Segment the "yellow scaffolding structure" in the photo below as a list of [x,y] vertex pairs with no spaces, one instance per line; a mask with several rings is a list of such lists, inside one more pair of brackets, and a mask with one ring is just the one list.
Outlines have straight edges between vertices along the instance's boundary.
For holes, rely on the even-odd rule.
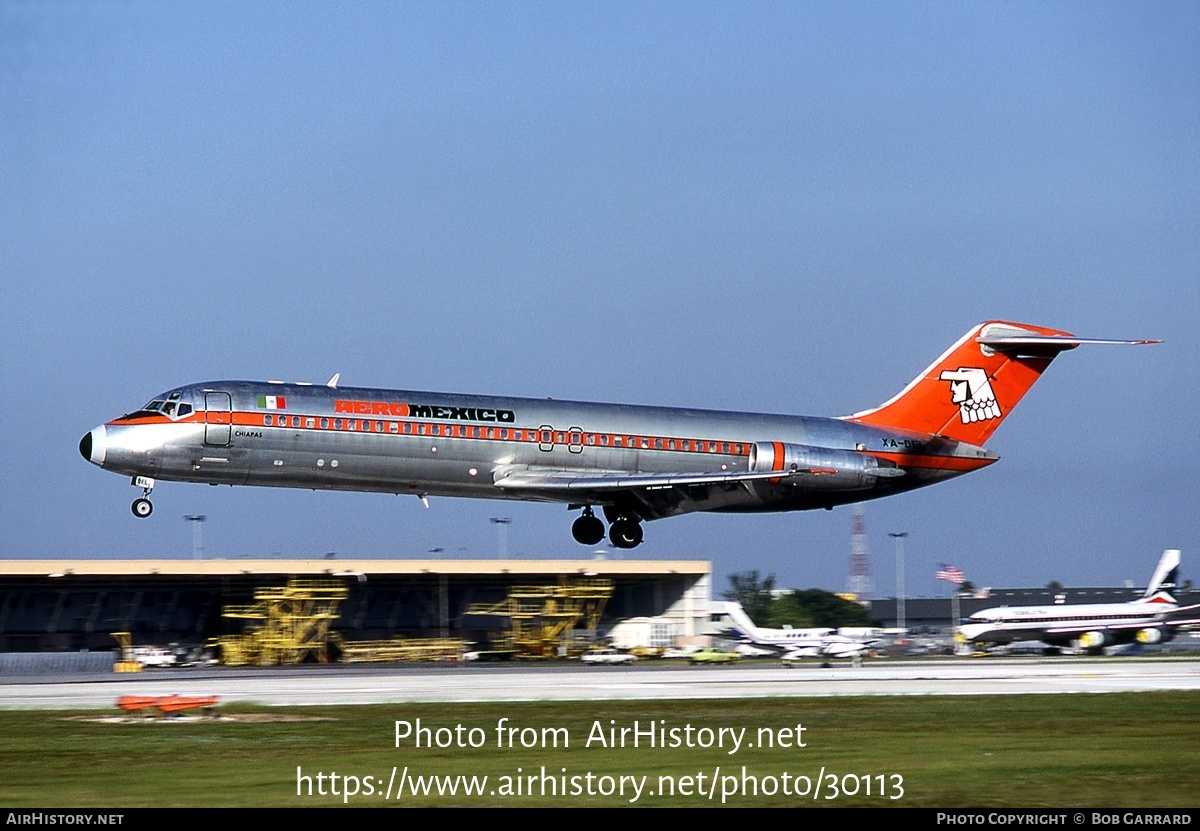
[[345,641],[335,632],[331,637],[341,654],[341,661],[347,663],[374,662],[402,662],[457,661],[461,660],[467,644],[461,639],[443,638]]
[[526,586],[513,586],[504,601],[496,604],[472,604],[464,614],[469,615],[504,617],[509,619],[509,633],[503,638],[503,646],[515,651],[518,658],[547,658],[580,654],[595,644],[596,630],[605,606],[613,594],[614,582],[603,578],[577,579],[560,578],[558,585]]
[[253,621],[241,635],[228,635],[208,641],[208,645],[219,647],[222,662],[228,665],[271,665],[298,664],[311,657],[323,663],[328,662],[329,625],[339,617],[338,606],[349,595],[346,586],[339,581],[315,581],[290,579],[286,586],[256,589],[254,605],[227,605],[222,612],[222,618]]
[[114,632],[110,634],[118,642],[121,654],[120,659],[114,663],[114,673],[125,673],[140,672],[143,668],[142,664],[133,658],[131,632]]

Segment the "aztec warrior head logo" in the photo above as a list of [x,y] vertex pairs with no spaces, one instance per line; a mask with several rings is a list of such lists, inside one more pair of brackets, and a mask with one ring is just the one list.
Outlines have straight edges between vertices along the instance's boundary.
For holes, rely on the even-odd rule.
[[961,367],[956,370],[945,370],[940,375],[940,380],[950,381],[951,402],[959,405],[961,419],[964,424],[1002,417],[1002,412],[989,381],[985,370],[978,368],[967,368]]

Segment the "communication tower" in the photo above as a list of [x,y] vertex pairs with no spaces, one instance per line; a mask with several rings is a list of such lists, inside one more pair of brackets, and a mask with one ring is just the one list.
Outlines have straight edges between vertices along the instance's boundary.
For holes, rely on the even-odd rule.
[[860,600],[869,599],[873,591],[869,554],[865,526],[864,509],[862,503],[854,505],[850,560],[850,570],[846,589]]

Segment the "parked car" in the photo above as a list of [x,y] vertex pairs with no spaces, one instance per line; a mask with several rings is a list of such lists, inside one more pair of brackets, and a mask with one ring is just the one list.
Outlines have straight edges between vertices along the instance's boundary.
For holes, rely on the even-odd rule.
[[690,654],[688,657],[689,662],[693,664],[709,663],[720,664],[737,662],[740,658],[737,652],[729,652],[711,647],[706,647]]
[[611,648],[601,648],[588,651],[581,657],[581,661],[586,664],[597,665],[625,665],[630,664],[637,660],[634,655],[620,652]]

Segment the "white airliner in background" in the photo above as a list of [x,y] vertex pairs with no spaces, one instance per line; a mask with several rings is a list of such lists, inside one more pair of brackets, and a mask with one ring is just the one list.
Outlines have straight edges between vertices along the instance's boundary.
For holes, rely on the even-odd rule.
[[1046,328],[994,321],[974,327],[895,397],[880,406],[838,419],[378,389],[338,387],[338,375],[325,385],[225,380],[171,388],[137,410],[87,432],[78,447],[85,460],[130,478],[143,492],[131,507],[138,518],[151,515],[150,493],[158,480],[376,492],[558,502],[582,512],[571,528],[576,541],[591,546],[605,537],[605,525],[593,509],[602,510],[613,546],[630,549],[643,541],[642,521],[698,511],[757,512],[826,508],[891,495],[956,477],[996,462],[1000,456],[982,446],[1056,355],[1085,343],[1148,343],[1153,341],[1094,341]]
[[1200,625],[1200,619],[1195,613],[1200,605],[1180,606],[1166,588],[1174,586],[1180,562],[1180,550],[1169,549],[1164,552],[1143,596],[1135,601],[1116,603],[988,608],[974,613],[959,629],[960,640],[983,647],[1023,641],[1039,641],[1054,647],[1070,646],[1098,653],[1106,646],[1138,642],[1148,644],[1170,641],[1181,627]]

